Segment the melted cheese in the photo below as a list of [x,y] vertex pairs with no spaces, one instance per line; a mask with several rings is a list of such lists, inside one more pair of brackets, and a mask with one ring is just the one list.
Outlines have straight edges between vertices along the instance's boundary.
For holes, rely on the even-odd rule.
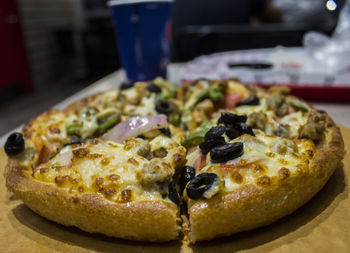
[[[72,193],[77,193],[81,192],[98,194],[112,201],[123,202],[145,200],[164,199],[170,201],[167,197],[162,196],[165,192],[162,185],[163,182],[169,182],[174,174],[177,167],[182,166],[185,160],[186,150],[167,137],[159,136],[149,144],[146,140],[131,138],[124,144],[119,144],[112,142],[105,142],[98,140],[93,140],[81,145],[68,146],[62,149],[55,157],[45,164],[42,164],[34,170],[33,176],[38,180],[49,183],[53,183],[60,187],[66,188]],[[163,158],[153,158],[149,160],[148,154],[143,149],[141,153],[139,147],[147,150],[147,144],[150,148],[149,152],[162,148],[167,148],[167,156]]]
[[230,142],[242,142],[244,146],[244,154],[238,158],[229,161],[224,164],[214,164],[210,162],[203,168],[201,172],[213,172],[219,174],[225,183],[225,191],[233,191],[239,188],[243,185],[250,184],[267,185],[271,184],[275,180],[282,180],[297,173],[303,173],[307,170],[309,161],[309,154],[315,152],[315,147],[312,141],[306,140],[299,140],[295,142],[291,140],[275,136],[269,136],[259,132],[256,137],[248,135],[243,135]]
[[299,112],[292,113],[284,117],[280,120],[280,123],[283,124],[289,125],[291,132],[291,137],[297,137],[298,135],[298,131],[300,127],[306,124],[307,120],[307,114],[304,113],[304,115],[301,111],[297,111]]

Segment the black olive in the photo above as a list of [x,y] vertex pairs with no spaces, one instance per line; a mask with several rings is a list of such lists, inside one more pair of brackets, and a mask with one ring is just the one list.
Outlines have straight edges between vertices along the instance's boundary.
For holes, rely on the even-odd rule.
[[241,127],[238,125],[227,125],[225,126],[226,130],[226,134],[230,139],[234,139],[242,135]]
[[246,105],[259,105],[260,103],[259,98],[256,96],[252,96],[236,104],[236,107]]
[[211,161],[214,163],[223,163],[241,156],[243,155],[243,143],[241,142],[237,142],[233,143],[230,143],[217,146],[211,149],[210,153]]
[[195,176],[195,168],[190,166],[185,166],[182,168],[182,172],[179,183],[180,183],[180,191],[181,195],[186,186],[188,182],[194,178]]
[[172,181],[168,186],[168,191],[169,199],[173,202],[178,205],[180,204],[180,198],[179,194],[176,189],[176,186],[174,181]]
[[167,100],[163,99],[161,99],[157,101],[155,108],[158,113],[165,114],[167,115],[173,112],[174,108],[172,104],[172,103]]
[[254,136],[255,136],[255,135],[251,127],[244,123],[241,123],[239,124],[242,132],[242,134],[248,134]]
[[209,139],[201,143],[199,146],[200,149],[203,154],[207,154],[213,147],[220,145],[225,144],[225,140],[224,137],[216,137],[218,138]]
[[123,90],[131,88],[135,85],[134,84],[133,82],[128,80],[129,81],[125,81],[120,85],[120,89]]
[[158,93],[160,93],[162,91],[160,87],[159,86],[152,83],[148,85],[147,85],[146,89],[151,92]]
[[21,133],[17,132],[16,132],[14,133],[13,133],[8,137],[6,142],[5,145],[5,151],[8,156],[13,156],[18,154],[24,151],[25,146],[24,143],[23,135]]
[[219,178],[216,174],[212,173],[203,173],[194,177],[188,184],[186,190],[187,192],[187,196],[192,199],[196,200],[200,199],[207,190],[209,190],[215,181],[219,180]]
[[232,125],[226,125],[225,127],[226,131],[226,135],[231,139],[234,139],[244,134],[248,134],[254,136],[255,136],[254,132],[253,132],[252,128],[244,123],[238,123],[240,124]]
[[162,128],[158,130],[166,136],[169,137],[171,137],[171,133],[169,128]]
[[245,115],[239,115],[231,113],[221,113],[221,115],[218,121],[218,124],[231,125],[236,124],[242,122],[246,122],[247,120],[247,116]]
[[211,128],[205,135],[205,140],[208,140],[218,138],[223,135],[225,131],[225,127],[221,126],[215,126]]

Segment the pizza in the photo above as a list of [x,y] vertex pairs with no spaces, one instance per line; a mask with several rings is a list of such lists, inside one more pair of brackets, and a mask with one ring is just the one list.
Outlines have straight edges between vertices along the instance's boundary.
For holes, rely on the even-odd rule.
[[99,233],[119,238],[142,241],[167,241],[182,238],[193,243],[233,234],[269,224],[291,213],[311,199],[325,184],[344,157],[344,145],[340,131],[326,112],[320,111],[298,98],[291,96],[287,87],[277,86],[265,89],[252,85],[244,85],[235,79],[223,80],[210,80],[202,79],[176,86],[161,78],[148,82],[125,82],[119,88],[97,94],[75,102],[63,110],[51,109],[28,122],[20,132],[12,133],[5,144],[5,150],[9,158],[5,173],[7,189],[17,195],[31,209],[43,217],[67,226],[74,226],[91,233]]

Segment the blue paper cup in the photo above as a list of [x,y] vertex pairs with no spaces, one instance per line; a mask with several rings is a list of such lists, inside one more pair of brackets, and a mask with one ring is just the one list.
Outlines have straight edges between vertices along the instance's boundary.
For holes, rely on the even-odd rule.
[[170,50],[171,24],[171,10],[172,0],[165,0],[114,0],[107,3],[112,8],[118,44],[122,65],[126,72],[128,79],[132,81],[144,81],[151,80],[158,76],[166,78],[166,69],[169,62]]

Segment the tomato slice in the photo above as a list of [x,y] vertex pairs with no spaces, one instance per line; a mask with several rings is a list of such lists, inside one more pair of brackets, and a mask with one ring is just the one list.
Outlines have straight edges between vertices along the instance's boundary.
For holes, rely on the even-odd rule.
[[229,94],[225,94],[224,99],[224,108],[229,109],[234,109],[237,103],[241,101],[243,97],[242,94],[236,93],[227,93]]
[[206,155],[205,155],[201,153],[199,157],[196,160],[193,165],[193,166],[196,170],[198,172],[204,167],[206,166]]

